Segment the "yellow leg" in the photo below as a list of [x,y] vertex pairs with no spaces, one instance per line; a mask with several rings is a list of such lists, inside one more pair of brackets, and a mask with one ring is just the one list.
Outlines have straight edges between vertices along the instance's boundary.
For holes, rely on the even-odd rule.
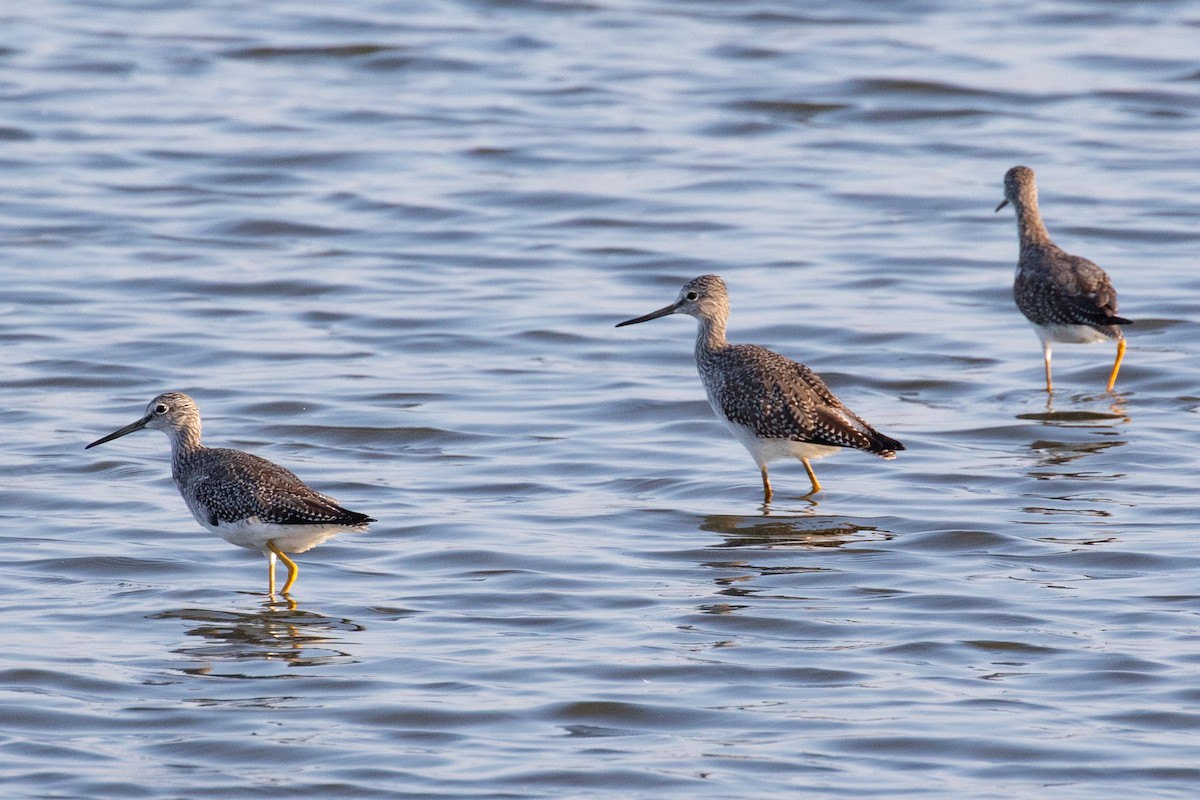
[[1044,353],[1045,370],[1046,382],[1046,391],[1049,393],[1053,391],[1051,373],[1051,350],[1049,342],[1047,341],[1043,343]]
[[802,462],[809,476],[812,486],[811,494],[821,491],[821,486],[814,472],[808,459],[806,458],[801,458]]
[[[268,548],[281,560],[288,570],[288,577],[280,593],[286,596],[297,579],[299,570],[297,565],[287,556],[272,541],[267,543]],[[274,574],[272,569],[271,582],[271,594],[273,594]]]
[[1115,385],[1120,367],[1123,360],[1126,348],[1126,340],[1123,338],[1118,340],[1116,356],[1112,371],[1109,378],[1106,391],[1111,392]]
[[765,464],[760,467],[764,491],[764,504],[769,503],[773,494],[769,481],[767,468]]
[[266,553],[268,565],[268,574],[269,596],[273,598],[275,594],[275,573],[276,557],[273,552]]

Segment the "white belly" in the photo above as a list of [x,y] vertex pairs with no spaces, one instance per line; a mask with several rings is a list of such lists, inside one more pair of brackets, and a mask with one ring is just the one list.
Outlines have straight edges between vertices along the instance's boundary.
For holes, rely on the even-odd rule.
[[841,447],[778,439],[765,439],[756,436],[752,428],[730,422],[722,416],[721,418],[735,438],[748,450],[760,468],[771,461],[787,458],[819,459],[845,449]]
[[252,518],[236,523],[220,523],[212,526],[205,520],[197,517],[197,522],[229,543],[237,546],[267,553],[267,543],[272,542],[282,551],[288,553],[303,553],[339,533],[354,529],[336,525],[286,525],[274,523],[265,523]]
[[1079,344],[1084,344],[1102,342],[1111,339],[1103,333],[1087,325],[1067,324],[1054,324],[1052,325],[1033,325],[1043,343],[1048,342]]

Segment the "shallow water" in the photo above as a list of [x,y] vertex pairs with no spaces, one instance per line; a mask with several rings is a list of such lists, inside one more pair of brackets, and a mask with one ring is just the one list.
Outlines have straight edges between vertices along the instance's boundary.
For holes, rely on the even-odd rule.
[[[2,454],[0,773],[6,796],[39,798],[804,796],[855,797],[1191,797],[1200,778],[1200,599],[1194,515],[1200,165],[1195,148],[1200,92],[1196,8],[1189,3],[881,3],[537,2],[92,4],[49,1],[0,11],[2,236],[7,279],[0,302]],[[851,452],[815,464],[826,491],[810,499],[800,464],[774,464],[775,501],[764,509],[756,466],[711,415],[692,365],[693,321],[679,316],[618,330],[614,323],[668,304],[688,277],[719,272],[731,287],[731,340],[763,343],[814,367],[854,410],[909,447],[892,463]],[[379,523],[302,555],[294,608],[266,602],[263,562],[197,527],[170,483],[166,441],[151,431],[83,452],[82,445],[139,417],[148,399],[169,388],[197,397],[210,444],[243,448],[280,462]],[[1058,244],[1107,268],[1135,325],[1115,396],[1102,393],[1113,348],[1059,346],[1052,401],[1046,401],[1038,343],[1010,300],[1017,241],[1011,209],[995,215],[1005,169],[1022,162],[1038,170],[1045,221]]]

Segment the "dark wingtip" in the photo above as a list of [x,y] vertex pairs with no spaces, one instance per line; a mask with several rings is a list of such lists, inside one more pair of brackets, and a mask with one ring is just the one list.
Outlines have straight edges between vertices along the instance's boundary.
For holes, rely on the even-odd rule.
[[873,449],[870,451],[886,459],[895,459],[897,451],[903,451],[907,449],[902,443],[897,440],[885,436],[876,432],[876,439],[873,443],[877,449]]

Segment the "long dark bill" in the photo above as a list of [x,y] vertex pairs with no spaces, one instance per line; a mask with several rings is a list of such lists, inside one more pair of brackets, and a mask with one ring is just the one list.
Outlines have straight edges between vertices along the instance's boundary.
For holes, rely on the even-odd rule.
[[995,209],[995,213],[999,211],[1006,206],[1009,202],[1006,197]]
[[620,327],[644,322],[674,313],[679,305],[675,303],[642,316],[617,323],[615,327]]
[[85,449],[89,449],[98,445],[108,442],[144,428],[152,417],[146,416],[139,420],[109,434],[85,446]]

